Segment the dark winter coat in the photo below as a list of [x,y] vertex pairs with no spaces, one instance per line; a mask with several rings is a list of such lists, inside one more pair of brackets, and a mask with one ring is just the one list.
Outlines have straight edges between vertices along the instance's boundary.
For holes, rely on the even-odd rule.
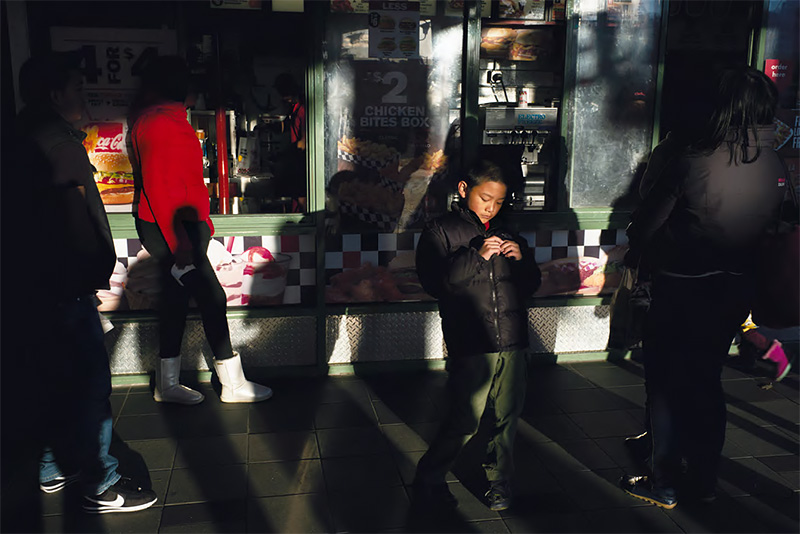
[[[438,299],[445,341],[450,356],[484,353],[526,348],[528,344],[528,330],[526,298],[533,294],[541,283],[541,274],[525,239],[502,228],[496,219],[492,219],[488,231],[473,212],[459,204],[454,204],[453,211],[428,223],[421,236],[416,251],[417,270],[421,283],[427,292]],[[498,236],[505,240],[513,240],[519,244],[523,257],[520,262],[497,254],[487,261],[478,253],[484,239],[493,236]]]
[[[743,163],[741,147],[737,145],[732,159],[727,142],[710,154],[683,154],[672,161],[654,184],[633,216],[628,232],[631,249],[636,255],[641,254],[655,270],[675,274],[693,276],[719,272],[751,273],[758,255],[757,248],[764,233],[777,220],[779,207],[784,196],[788,177],[779,157],[773,150],[774,127],[758,128],[761,155],[752,163]],[[750,135],[749,160],[755,153],[755,137]]]
[[95,290],[109,287],[109,280],[117,260],[108,221],[93,175],[94,171],[82,142],[86,136],[52,110],[35,110],[27,108],[17,118],[17,135],[14,141],[14,176],[8,178],[9,191],[21,200],[28,198],[15,220],[19,223],[19,231],[29,238],[28,247],[22,245],[20,250],[3,249],[10,255],[18,256],[25,266],[24,277],[30,281],[24,285],[39,298],[55,301],[94,294]]

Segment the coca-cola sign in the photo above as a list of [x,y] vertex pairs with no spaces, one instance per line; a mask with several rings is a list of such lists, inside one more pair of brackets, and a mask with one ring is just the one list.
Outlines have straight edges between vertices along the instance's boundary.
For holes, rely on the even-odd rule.
[[120,153],[124,152],[124,137],[123,124],[120,122],[93,122],[85,125],[81,128],[87,135],[83,143],[88,152],[102,153]]

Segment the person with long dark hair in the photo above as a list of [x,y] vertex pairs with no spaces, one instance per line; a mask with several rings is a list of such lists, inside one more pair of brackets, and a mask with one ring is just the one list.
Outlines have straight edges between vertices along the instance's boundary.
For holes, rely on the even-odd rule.
[[[698,136],[662,171],[633,216],[628,231],[631,251],[625,261],[635,266],[641,258],[653,271],[652,301],[645,328],[643,352],[649,419],[648,435],[651,442],[652,476],[623,476],[619,485],[629,494],[662,507],[674,508],[679,496],[709,501],[714,499],[720,457],[725,435],[726,409],[720,374],[733,337],[748,315],[754,292],[754,276],[760,240],[771,225],[776,224],[789,177],[773,147],[777,89],[763,73],[748,67],[723,72],[716,89],[715,107]],[[681,458],[687,461],[686,477],[681,476]]]
[[214,368],[222,386],[221,401],[234,403],[255,402],[267,399],[273,394],[270,388],[245,380],[240,355],[232,349],[226,314],[226,296],[206,255],[209,242],[214,230],[210,215],[209,194],[203,178],[202,150],[186,115],[186,101],[189,91],[189,69],[181,57],[163,56],[153,60],[143,72],[141,89],[132,107],[132,124],[129,150],[137,187],[138,210],[136,214],[136,227],[143,246],[159,264],[161,291],[159,300],[160,358],[155,371],[155,401],[197,405],[205,398],[202,394],[179,383],[181,348],[190,297],[196,301],[202,318],[203,327],[214,357]]

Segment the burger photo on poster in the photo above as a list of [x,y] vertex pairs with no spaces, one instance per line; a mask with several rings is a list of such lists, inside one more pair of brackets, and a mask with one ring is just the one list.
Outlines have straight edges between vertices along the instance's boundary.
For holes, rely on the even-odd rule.
[[510,59],[521,61],[538,61],[541,50],[541,33],[534,30],[522,30],[518,32],[510,50]]
[[393,30],[395,27],[395,20],[393,17],[385,15],[380,16],[379,28],[383,30]]
[[132,204],[134,196],[134,184],[131,164],[126,154],[119,152],[96,152],[89,155],[90,161],[96,170],[94,177],[103,203],[107,205]]
[[384,38],[378,45],[378,49],[385,52],[390,52],[396,50],[396,43],[394,38]]
[[134,197],[134,188],[133,171],[128,157],[124,151],[124,141],[125,135],[123,123],[115,121],[109,122],[95,122],[86,124],[80,128],[86,134],[83,143],[95,172],[94,177],[104,205],[119,205],[132,204]]
[[413,31],[417,29],[417,23],[413,19],[409,18],[404,18],[400,20],[398,28],[402,31]]
[[399,43],[399,49],[403,52],[412,52],[416,50],[417,44],[417,40],[412,37],[406,37],[401,39]]
[[482,31],[481,48],[486,54],[492,55],[496,54],[501,55],[505,55],[516,36],[517,31],[510,28],[489,28]]

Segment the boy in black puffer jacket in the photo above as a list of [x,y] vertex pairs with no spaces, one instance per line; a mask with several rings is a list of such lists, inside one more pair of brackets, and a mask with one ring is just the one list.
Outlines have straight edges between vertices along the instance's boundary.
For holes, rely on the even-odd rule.
[[491,487],[486,495],[490,508],[497,511],[507,509],[511,501],[509,482],[513,469],[512,451],[514,438],[525,395],[528,339],[526,298],[534,293],[541,281],[540,271],[525,240],[502,227],[495,218],[505,199],[507,188],[499,168],[483,160],[457,185],[462,202],[454,204],[451,212],[429,223],[422,234],[416,252],[417,271],[424,289],[438,300],[444,336],[448,351],[448,389],[451,407],[427,453],[422,457],[417,467],[414,496],[419,500],[456,506],[455,498],[448,490],[445,479],[463,445],[477,432],[480,419],[489,399],[494,400],[495,428],[487,450],[487,461],[483,464]]

